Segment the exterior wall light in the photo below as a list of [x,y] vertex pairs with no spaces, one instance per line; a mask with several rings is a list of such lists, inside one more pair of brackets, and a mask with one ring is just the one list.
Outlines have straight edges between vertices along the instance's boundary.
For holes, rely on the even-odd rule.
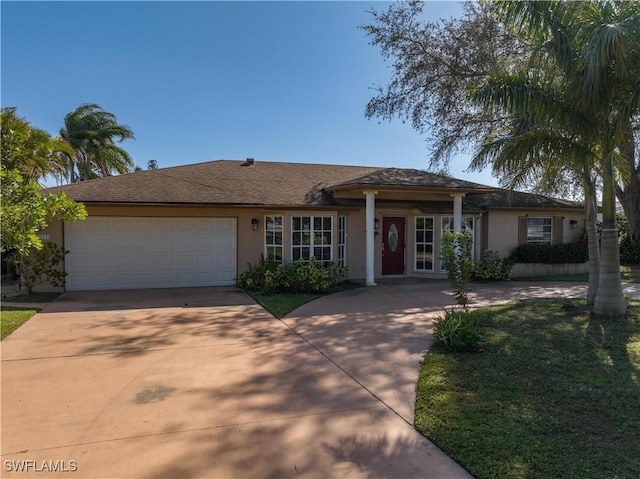
[[375,218],[374,221],[374,230],[377,231],[378,231],[380,226],[380,222],[379,218]]
[[253,231],[257,231],[258,229],[259,224],[259,220],[256,218],[252,218],[251,222],[252,228]]

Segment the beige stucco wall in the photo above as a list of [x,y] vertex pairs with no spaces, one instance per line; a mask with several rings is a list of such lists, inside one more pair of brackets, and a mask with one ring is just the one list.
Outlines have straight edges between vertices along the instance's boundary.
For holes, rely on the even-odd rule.
[[[264,227],[263,214],[260,210],[236,208],[189,207],[179,206],[111,206],[87,205],[88,216],[154,217],[231,217],[237,219],[237,258],[240,271],[246,270],[248,263],[255,264],[259,262],[264,246]],[[253,231],[251,221],[254,217],[259,219],[259,231]]]
[[[375,266],[374,277],[378,278],[382,276],[382,226],[384,217],[405,217],[405,275],[435,278],[441,278],[444,274],[441,267],[440,252],[440,246],[442,233],[441,228],[441,216],[452,216],[453,212],[426,212],[413,208],[399,208],[380,206],[376,206],[375,216],[380,222],[380,234],[375,234]],[[363,279],[365,275],[366,262],[365,235],[365,208],[347,213],[349,234],[347,246],[348,254],[347,258],[351,271],[350,278],[355,279]],[[434,217],[434,263],[433,272],[415,271],[415,218],[419,216]],[[473,216],[475,224],[474,235],[475,256],[479,257],[481,252],[480,241],[482,226],[479,221],[480,215],[463,213],[463,216]]]
[[[89,216],[149,217],[232,217],[237,219],[237,274],[247,270],[250,264],[254,265],[258,263],[264,251],[264,228],[266,215],[280,215],[284,217],[283,225],[284,229],[283,234],[285,239],[284,252],[285,261],[291,261],[291,215],[314,215],[333,216],[333,255],[337,260],[338,227],[337,218],[339,212],[327,210],[290,210],[254,208],[223,208],[172,206],[119,206],[85,205]],[[51,240],[63,246],[64,242],[64,228],[61,222],[54,221],[41,233],[49,235]],[[252,221],[255,217],[259,220],[259,226],[257,231],[252,230]]]
[[[527,210],[522,209],[520,210],[492,210],[486,214],[487,220],[487,232],[488,240],[487,249],[498,251],[502,257],[508,256],[511,252],[518,244],[518,218],[522,216],[541,217],[563,217],[563,234],[562,243],[569,243],[577,241],[584,230],[585,225],[584,220],[584,216],[581,212],[574,210],[568,211],[531,209]],[[570,220],[578,221],[576,229],[571,229]]]
[[[118,206],[86,205],[89,216],[170,217],[232,217],[237,219],[237,274],[245,271],[249,264],[256,265],[264,251],[264,237],[265,215],[283,215],[284,258],[286,262],[291,261],[291,215],[320,215],[333,217],[333,259],[338,260],[338,214],[347,217],[347,263],[350,268],[349,279],[364,279],[366,263],[365,208],[343,208],[339,210],[318,210],[298,209],[294,210],[255,208],[226,208],[175,206]],[[452,216],[452,211],[426,210],[391,205],[381,202],[376,205],[375,217],[380,220],[380,230],[385,216],[400,216],[405,218],[405,275],[442,278],[440,251],[442,216]],[[483,248],[496,250],[503,256],[507,256],[518,243],[518,217],[526,215],[535,216],[563,216],[563,242],[571,242],[578,239],[584,228],[584,216],[577,212],[559,212],[555,210],[492,210],[482,215],[473,213],[475,226],[474,230],[475,258],[479,257]],[[434,217],[434,272],[415,271],[415,216]],[[55,221],[41,233],[48,234],[50,239],[64,245],[64,229],[62,223]],[[375,265],[374,278],[382,276],[382,234],[375,234]],[[258,231],[253,231],[251,221],[254,217],[260,221]],[[571,219],[579,222],[574,231],[570,227]],[[486,238],[487,245],[483,244],[482,238]],[[468,216],[468,212],[463,211],[463,216]]]

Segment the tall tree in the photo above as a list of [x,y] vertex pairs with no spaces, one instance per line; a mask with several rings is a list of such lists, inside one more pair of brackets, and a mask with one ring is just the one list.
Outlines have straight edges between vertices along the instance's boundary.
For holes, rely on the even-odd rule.
[[57,175],[64,174],[66,166],[66,155],[74,154],[72,148],[59,137],[53,137],[43,130],[34,127],[25,119],[17,116],[17,110],[14,106],[1,109],[0,135],[1,163],[8,170],[17,169],[25,180],[39,180],[49,174]]
[[[468,6],[465,19],[437,24],[423,23],[419,17],[423,6],[414,2],[393,5],[385,14],[374,13],[376,24],[365,27],[374,44],[381,46],[384,57],[394,57],[395,75],[387,88],[368,104],[367,116],[410,118],[417,129],[433,126],[435,133],[435,158],[442,154],[448,144],[475,142],[484,137],[484,152],[497,159],[500,149],[516,154],[528,151],[531,157],[502,158],[502,181],[507,185],[544,179],[547,185],[557,185],[557,178],[582,178],[586,196],[593,191],[593,173],[599,170],[603,192],[604,225],[599,279],[593,310],[602,315],[621,316],[626,308],[620,285],[618,244],[615,228],[615,176],[627,181],[629,169],[613,161],[630,149],[629,133],[638,125],[639,48],[638,2],[518,2],[502,1],[484,4],[474,10]],[[468,93],[481,83],[487,86],[485,101],[481,110]],[[491,91],[491,82],[500,86],[500,80],[521,81],[519,89]],[[476,19],[493,26],[487,39],[470,27]],[[466,46],[474,53],[470,58],[459,52]],[[593,204],[590,200],[589,216],[593,218]],[[496,46],[491,38],[503,38]],[[598,165],[588,163],[599,157]],[[495,54],[483,56],[484,50]],[[443,81],[453,86],[449,91]]]
[[510,120],[506,125],[496,126],[485,137],[469,168],[478,170],[491,165],[495,176],[501,177],[508,188],[515,189],[529,184],[533,179],[540,183],[554,183],[557,178],[573,178],[585,193],[585,202],[589,251],[589,282],[587,301],[590,306],[594,304],[598,289],[600,253],[596,227],[596,168],[600,161],[592,118],[575,103],[569,103],[561,84],[556,81],[559,73],[547,64],[547,69],[532,76],[529,70],[517,75],[512,74],[492,79],[475,89],[472,98],[485,108],[498,109],[509,115]]
[[74,151],[73,155],[68,155],[69,167],[69,178],[71,182],[82,181],[103,176],[109,176],[115,173],[121,174],[133,171],[134,164],[129,154],[122,148],[116,144],[128,139],[134,139],[133,131],[127,126],[119,124],[115,115],[104,110],[98,104],[84,104],[65,116],[64,125],[60,132],[61,137],[70,144]]
[[[498,16],[499,2],[465,2],[462,18],[427,22],[422,12],[430,7],[428,2],[413,1],[393,3],[386,11],[372,11],[373,22],[363,27],[372,45],[379,47],[384,58],[392,61],[392,78],[386,86],[376,88],[377,93],[367,105],[366,116],[390,120],[396,117],[411,122],[415,129],[430,136],[429,141],[432,150],[431,169],[437,169],[447,162],[449,154],[459,149],[474,150],[493,127],[503,124],[506,119],[492,111],[479,109],[470,99],[467,92],[479,83],[488,80],[490,73],[509,72],[521,66],[522,61],[540,46],[529,32],[513,32]],[[616,193],[627,215],[632,235],[640,234],[640,153],[638,149],[640,123],[637,114],[631,124],[636,136],[628,135],[629,140],[616,166],[628,173],[617,176]],[[566,195],[568,190],[573,197],[581,197],[584,193],[571,176],[558,175],[551,181],[539,182],[537,176],[531,176],[525,186],[541,193]],[[632,83],[640,77],[640,70],[627,61],[628,77]],[[621,26],[632,35],[633,23],[632,15],[627,15]],[[627,10],[638,10],[638,2],[622,2]],[[504,186],[508,185],[510,179],[499,178]],[[589,2],[590,8],[603,2]],[[549,2],[534,2],[544,6]]]
[[393,76],[387,85],[375,87],[376,94],[366,106],[366,116],[390,120],[397,117],[410,122],[417,131],[429,135],[428,140],[433,154],[430,169],[441,168],[456,150],[470,148],[488,131],[492,124],[502,120],[490,111],[483,111],[466,97],[467,91],[499,68],[508,69],[518,62],[528,47],[522,40],[505,29],[498,21],[495,5],[488,2],[465,2],[463,17],[456,19],[442,19],[437,22],[424,21],[423,10],[430,8],[428,3],[415,0],[394,3],[385,11],[370,11],[374,22],[362,27],[373,46],[379,47],[385,60],[392,61]]
[[537,41],[541,47],[551,44],[557,46],[548,50],[553,54],[547,57],[560,67],[563,73],[560,79],[564,87],[564,94],[592,119],[595,142],[601,157],[600,170],[602,181],[602,209],[603,215],[599,283],[593,311],[600,316],[619,316],[625,314],[626,306],[620,283],[620,264],[615,203],[615,158],[627,144],[633,120],[640,112],[640,79],[637,75],[640,65],[640,7],[637,3],[605,1],[595,2],[520,2],[506,1],[499,4],[506,22]]
[[[620,146],[620,160],[618,164],[622,164],[625,174],[618,175],[616,185],[616,195],[623,208],[628,220],[628,234],[635,241],[640,242],[640,118],[637,114],[633,121],[627,126],[624,139]],[[640,70],[635,74],[636,78],[640,78]]]
[[85,218],[87,213],[83,204],[78,203],[67,197],[63,191],[56,194],[43,195],[41,186],[32,179],[23,178],[17,169],[8,169],[3,165],[1,169],[0,222],[2,233],[0,237],[0,251],[5,252],[11,251],[25,258],[32,250],[42,248],[42,241],[38,236],[38,232],[45,228],[51,219],[58,219],[63,221],[70,222]]

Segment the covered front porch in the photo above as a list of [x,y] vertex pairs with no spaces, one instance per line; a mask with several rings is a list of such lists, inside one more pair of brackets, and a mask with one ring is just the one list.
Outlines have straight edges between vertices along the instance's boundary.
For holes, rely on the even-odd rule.
[[490,191],[490,187],[418,171],[408,178],[405,170],[393,170],[366,176],[351,183],[336,186],[330,189],[336,201],[344,201],[361,205],[358,216],[364,216],[364,231],[354,229],[351,237],[360,247],[356,256],[362,256],[362,246],[364,246],[364,262],[357,273],[364,272],[365,281],[368,286],[376,286],[376,278],[399,276],[440,277],[445,272],[440,259],[440,245],[443,231],[463,232],[468,230],[474,238],[474,251],[482,246],[482,210],[476,207],[463,209],[463,200],[467,194]]

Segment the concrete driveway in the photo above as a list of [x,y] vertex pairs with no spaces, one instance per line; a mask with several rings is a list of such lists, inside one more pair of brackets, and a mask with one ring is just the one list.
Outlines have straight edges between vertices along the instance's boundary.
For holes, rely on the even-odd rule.
[[[470,476],[412,428],[405,413],[399,413],[379,397],[366,384],[313,344],[313,335],[327,336],[332,330],[319,321],[319,333],[310,333],[311,322],[293,314],[285,323],[274,319],[245,294],[234,288],[193,289],[65,294],[2,342],[2,477],[163,478],[282,478],[291,477],[328,478],[466,478]],[[428,320],[422,329],[398,321],[397,331],[408,333],[412,340],[404,346],[400,335],[386,338],[400,354],[417,354],[428,346]],[[345,348],[378,350],[376,335],[368,335],[364,308],[356,323],[363,328],[362,344],[355,345],[353,335],[346,337]],[[354,298],[349,293],[325,299],[321,302],[335,312],[352,305]],[[394,376],[393,362],[385,362],[378,358],[375,379]],[[403,401],[401,392],[396,401],[410,411],[410,397]],[[340,336],[330,341],[340,351]],[[23,474],[10,471],[17,468],[28,469]],[[417,375],[417,360],[412,363]]]
[[[432,317],[453,302],[447,282],[401,280],[324,297],[300,307],[282,321],[277,321],[236,288],[215,288],[79,293],[64,294],[2,342],[2,477],[163,478],[426,478],[470,478],[466,472],[412,428],[415,387],[421,359],[431,343]],[[477,306],[522,298],[585,296],[583,284],[511,283],[475,285],[471,297]],[[28,471],[21,473],[9,471],[20,467]],[[638,298],[638,289],[627,292]]]

